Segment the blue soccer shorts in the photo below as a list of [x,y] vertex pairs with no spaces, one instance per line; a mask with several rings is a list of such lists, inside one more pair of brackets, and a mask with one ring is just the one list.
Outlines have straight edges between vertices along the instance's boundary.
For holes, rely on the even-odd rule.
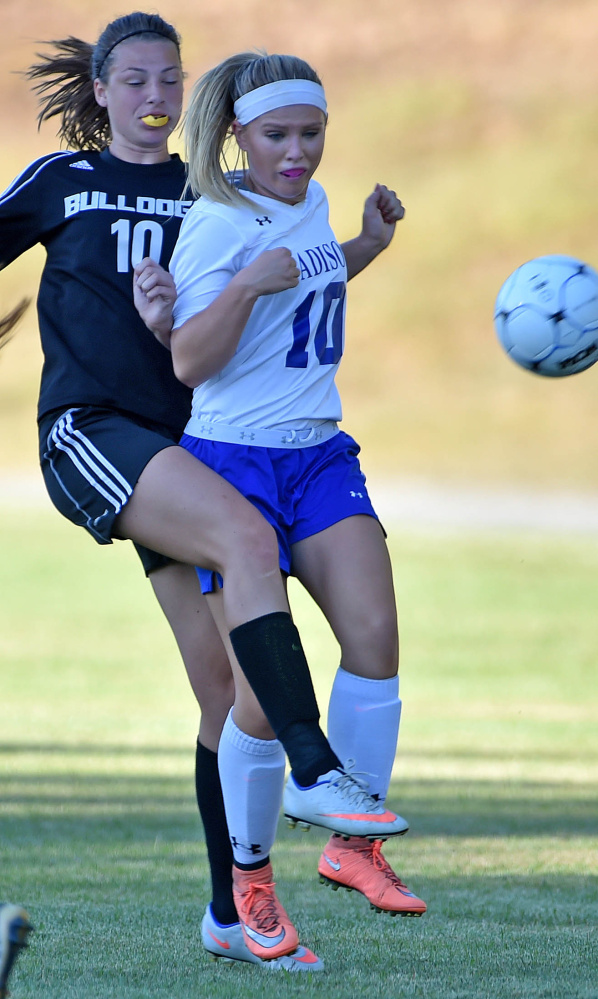
[[[378,519],[368,494],[358,459],[360,448],[353,438],[342,431],[323,443],[293,450],[220,442],[183,434],[180,444],[236,487],[262,514],[277,532],[281,570],[288,574],[292,573],[291,549],[294,544],[322,531],[340,521],[358,514],[367,515]],[[202,591],[208,593],[216,589],[216,574],[210,570],[198,568]]]

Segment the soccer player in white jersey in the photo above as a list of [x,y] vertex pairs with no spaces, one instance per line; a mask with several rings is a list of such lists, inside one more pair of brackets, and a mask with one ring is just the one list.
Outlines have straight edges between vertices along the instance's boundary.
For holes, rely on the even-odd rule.
[[[282,572],[296,574],[324,612],[339,642],[342,656],[330,699],[328,726],[332,747],[344,763],[367,775],[370,794],[385,802],[396,749],[401,708],[398,687],[398,632],[390,562],[383,531],[370,502],[357,458],[359,445],[337,427],[342,413],[334,378],[343,352],[345,284],[387,246],[404,211],[394,192],[378,184],[366,202],[361,235],[340,247],[329,225],[326,194],[313,177],[323,152],[327,117],[325,94],[316,73],[297,57],[242,53],[228,59],[202,77],[193,91],[185,125],[190,186],[202,195],[184,218],[170,265],[178,294],[170,343],[176,376],[194,389],[192,415],[181,443],[193,454],[231,482],[256,505],[277,532]],[[272,880],[268,856],[280,794],[280,771],[276,772],[276,742],[257,712],[242,672],[234,667],[238,695],[220,740],[219,759],[227,819],[233,842],[235,898],[242,925],[251,927],[255,891]],[[361,891],[378,911],[420,916],[427,906],[401,882],[380,852],[381,838],[342,837],[332,834],[319,862],[321,880]],[[210,569],[199,574],[227,641],[220,605],[226,588]],[[245,158],[240,182],[225,171],[225,147],[230,136]],[[248,786],[260,789],[260,814],[251,814],[238,790],[242,773]],[[284,812],[295,821],[300,787],[292,774],[284,791]],[[268,669],[250,679],[268,718]],[[239,656],[251,642],[251,628],[238,628],[232,645]],[[313,782],[314,823],[318,823],[318,780]]]
[[[229,662],[200,589],[193,565],[206,560],[227,579],[228,628],[251,626],[251,648],[239,651],[239,660],[250,673],[253,659],[267,666],[280,707],[277,731],[297,775],[325,777],[320,786],[328,800],[324,823],[335,829],[338,811],[349,813],[342,823],[349,828],[398,832],[405,822],[379,805],[350,774],[343,773],[318,724],[318,710],[299,636],[292,622],[279,568],[274,530],[234,488],[178,446],[192,395],[174,376],[169,353],[148,333],[133,304],[133,271],[146,251],[166,267],[183,217],[191,202],[185,191],[185,166],[167,147],[181,111],[183,84],[179,35],[159,15],[136,12],[111,21],[93,46],[73,37],[56,42],[29,72],[41,97],[40,122],[57,116],[67,148],[30,163],[0,197],[0,270],[38,242],[47,251],[37,303],[44,358],[38,409],[42,471],[50,496],[61,513],[105,545],[119,538],[133,540],[179,645],[202,712],[196,759],[196,784],[212,877],[212,901],[201,928],[204,946],[215,955],[291,971],[320,970],[323,964],[289,933],[277,954],[267,948],[255,955],[244,942],[233,901],[231,881],[232,854],[223,806],[216,752],[221,728],[233,698]],[[155,277],[138,281],[134,295],[148,318],[172,306],[174,286]],[[0,337],[8,336],[20,314],[18,309],[0,322]],[[300,817],[310,818],[313,808],[308,800]]]

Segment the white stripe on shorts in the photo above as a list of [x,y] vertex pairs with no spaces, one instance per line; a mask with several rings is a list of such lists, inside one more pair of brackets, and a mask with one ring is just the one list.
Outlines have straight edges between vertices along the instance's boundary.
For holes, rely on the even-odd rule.
[[74,428],[72,416],[78,410],[72,409],[62,415],[53,426],[50,436],[56,447],[66,453],[81,474],[113,507],[118,514],[133,492],[132,487],[120,473],[82,432]]

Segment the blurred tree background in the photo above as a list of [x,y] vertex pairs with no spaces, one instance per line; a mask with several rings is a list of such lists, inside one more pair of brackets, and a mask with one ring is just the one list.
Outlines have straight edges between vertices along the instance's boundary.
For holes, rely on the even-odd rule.
[[[553,382],[521,371],[503,355],[494,336],[492,319],[495,294],[510,271],[529,257],[554,252],[570,253],[598,266],[598,7],[593,0],[296,0],[165,0],[153,9],[175,24],[183,37],[183,55],[189,80],[234,50],[258,48],[300,54],[319,70],[328,91],[330,119],[326,153],[318,177],[328,189],[333,223],[341,240],[358,232],[363,201],[378,180],[396,189],[408,211],[388,252],[350,287],[346,353],[340,377],[346,428],[362,443],[364,468],[386,479],[419,478],[442,483],[496,486],[507,483],[543,488],[598,489],[598,369]],[[94,42],[107,21],[135,7],[103,6],[84,0],[2,0],[0,47],[3,140],[0,158],[2,189],[31,160],[58,147],[51,124],[36,132],[36,103],[19,71],[28,67],[42,40],[75,35]],[[2,352],[0,368],[0,474],[36,472],[35,402],[41,362],[33,307],[12,343]],[[35,248],[0,276],[2,312],[13,306],[24,293],[34,296],[44,251]]]

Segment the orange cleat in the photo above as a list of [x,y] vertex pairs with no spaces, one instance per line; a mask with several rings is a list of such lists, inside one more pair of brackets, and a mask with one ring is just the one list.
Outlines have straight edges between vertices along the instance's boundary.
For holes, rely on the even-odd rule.
[[255,956],[264,960],[271,960],[294,952],[299,945],[298,934],[276,895],[271,864],[255,870],[245,871],[233,866],[233,896],[245,942],[248,948]]
[[321,884],[329,884],[335,891],[340,887],[361,892],[370,901],[370,907],[378,912],[388,913],[392,916],[421,916],[427,909],[426,903],[411,892],[408,888],[398,877],[381,853],[382,841],[377,839],[372,843],[357,837],[344,841],[339,836],[332,836],[321,856],[318,866]]

